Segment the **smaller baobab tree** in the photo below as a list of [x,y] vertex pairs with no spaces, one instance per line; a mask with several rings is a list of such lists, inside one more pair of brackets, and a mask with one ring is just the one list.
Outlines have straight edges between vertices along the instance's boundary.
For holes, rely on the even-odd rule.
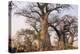
[[[68,42],[69,36],[67,39],[66,36],[67,38],[66,33],[68,32],[71,38],[71,42],[70,40],[71,44],[70,42],[71,48],[73,45],[74,39],[77,35],[78,31],[78,21],[77,17],[73,16],[66,15],[61,18],[65,19],[63,20],[65,25],[64,26],[64,30],[65,38],[64,42],[65,40],[65,47],[68,47]],[[67,43],[67,44],[66,45],[66,43]]]
[[[77,36],[78,30],[77,31],[78,27],[77,23],[78,24],[77,22],[77,18],[75,16],[65,15],[61,17],[57,16],[55,16],[56,20],[51,24],[50,22],[49,26],[51,27],[55,30],[59,39],[58,42],[59,40],[59,44],[58,48],[60,49],[64,49],[68,48],[69,42],[68,41],[71,37],[71,46],[72,46],[74,41],[74,37]],[[66,36],[70,35],[69,36],[69,37]]]
[[77,22],[77,18],[74,16],[65,15],[63,16],[61,21],[64,23],[59,26],[63,26],[60,28],[62,28],[61,33],[62,37],[61,41],[62,40],[64,44],[64,49],[68,48],[68,43],[69,37],[67,38],[66,32],[67,34],[68,32],[71,38],[71,45],[73,45],[74,40],[74,36],[77,36],[75,34],[79,33],[77,32],[78,30],[77,31],[78,27]]

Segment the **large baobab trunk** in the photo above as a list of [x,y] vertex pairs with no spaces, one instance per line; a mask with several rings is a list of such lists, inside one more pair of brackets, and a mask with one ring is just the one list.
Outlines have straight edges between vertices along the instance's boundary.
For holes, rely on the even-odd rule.
[[50,42],[47,40],[51,40],[48,38],[48,23],[47,18],[47,14],[46,14],[42,16],[41,15],[40,22],[40,29],[41,27],[40,35],[41,45],[40,49],[41,48],[42,50],[48,47]]

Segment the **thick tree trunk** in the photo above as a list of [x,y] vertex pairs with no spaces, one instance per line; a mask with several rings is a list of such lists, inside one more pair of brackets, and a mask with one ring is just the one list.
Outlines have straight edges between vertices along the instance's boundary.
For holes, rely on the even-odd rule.
[[70,47],[73,48],[74,37],[74,33],[70,32],[71,40]]
[[50,42],[50,41],[48,33],[48,23],[47,18],[47,14],[43,16],[41,16],[40,21],[40,29],[41,27],[40,35],[41,45],[40,49],[41,47],[41,50],[45,50],[48,46],[49,48]]
[[59,49],[64,49],[64,42],[63,35],[61,35],[59,42]]
[[64,42],[65,46],[65,49],[69,48],[68,47],[68,41],[66,36],[65,39],[65,44]]

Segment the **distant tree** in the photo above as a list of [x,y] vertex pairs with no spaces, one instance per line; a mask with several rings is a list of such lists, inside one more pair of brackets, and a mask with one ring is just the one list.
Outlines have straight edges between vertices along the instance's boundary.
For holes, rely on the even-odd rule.
[[[57,23],[54,27],[54,23],[51,24],[53,25],[48,24],[53,28],[54,28],[59,38],[60,47],[62,48],[65,49],[63,48],[67,48],[68,44],[68,40],[70,39],[71,36],[71,45],[73,45],[75,35],[76,36],[77,36],[78,30],[78,25],[77,18],[74,16],[65,15],[61,18],[56,20],[58,21],[56,21]],[[69,35],[69,37],[66,36]],[[61,41],[62,43],[63,44],[60,43]],[[58,28],[57,29],[57,27],[58,27]],[[61,47],[61,46],[62,46],[63,47]]]
[[17,50],[17,52],[20,51],[28,51],[32,50],[32,43],[34,39],[35,33],[33,30],[25,29],[26,30],[22,29],[19,31],[17,31],[16,35],[16,39],[15,39],[13,44]]

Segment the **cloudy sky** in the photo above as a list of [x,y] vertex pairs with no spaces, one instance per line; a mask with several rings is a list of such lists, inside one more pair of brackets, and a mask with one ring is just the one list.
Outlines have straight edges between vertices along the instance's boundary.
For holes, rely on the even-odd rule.
[[[21,29],[21,28],[25,28],[23,29],[27,28],[31,28],[32,29],[29,25],[25,23],[26,19],[25,17],[17,15],[14,15],[14,13],[16,9],[15,7],[12,12],[12,19],[11,17],[12,23],[12,37],[16,32],[17,31]],[[76,5],[70,5],[73,7],[68,10],[63,11],[59,14],[62,16],[68,14],[69,15],[76,16],[77,18],[78,12],[78,6]],[[18,5],[20,9],[21,8],[25,6],[25,2],[23,3],[24,2],[15,3],[17,4],[17,7]]]

